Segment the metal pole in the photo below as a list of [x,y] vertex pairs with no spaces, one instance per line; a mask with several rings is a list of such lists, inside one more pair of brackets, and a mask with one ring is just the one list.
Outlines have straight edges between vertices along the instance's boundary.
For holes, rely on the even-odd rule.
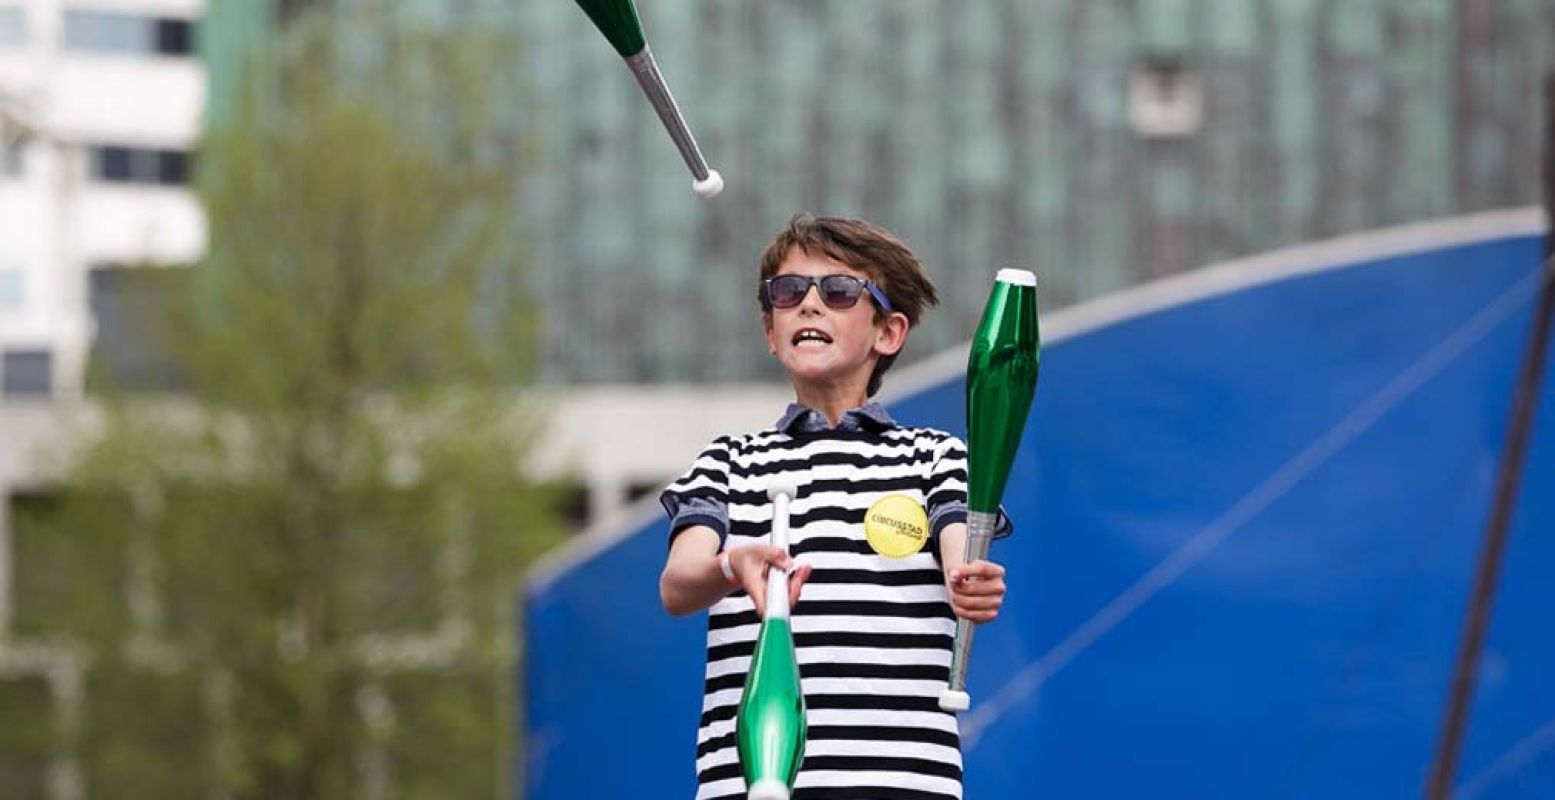
[[1511,520],[1520,487],[1526,452],[1546,361],[1552,312],[1555,308],[1555,73],[1548,75],[1545,85],[1546,132],[1543,193],[1548,226],[1536,306],[1514,398],[1514,403],[1498,473],[1493,505],[1486,529],[1440,734],[1439,745],[1425,795],[1432,800],[1446,800],[1451,793],[1468,719],[1479,659],[1488,627]]

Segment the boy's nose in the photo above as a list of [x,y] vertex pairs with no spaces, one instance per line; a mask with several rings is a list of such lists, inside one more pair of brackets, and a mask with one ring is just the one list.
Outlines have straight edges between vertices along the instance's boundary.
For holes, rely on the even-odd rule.
[[813,284],[807,288],[800,304],[800,311],[810,310],[818,313],[824,306],[819,285]]

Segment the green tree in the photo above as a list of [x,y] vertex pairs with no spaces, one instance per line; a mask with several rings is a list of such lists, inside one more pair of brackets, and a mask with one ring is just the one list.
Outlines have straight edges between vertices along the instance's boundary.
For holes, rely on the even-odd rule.
[[510,233],[521,158],[496,80],[512,47],[500,31],[440,32],[369,12],[336,12],[295,22],[262,62],[234,120],[209,134],[200,151],[200,191],[210,224],[211,252],[158,319],[182,389],[173,396],[108,398],[99,437],[72,463],[60,502],[31,510],[18,525],[18,636],[71,642],[84,666],[80,712],[54,716],[52,732],[79,763],[86,794],[124,798],[210,795],[261,798],[508,796],[513,751],[514,594],[522,568],[560,537],[551,495],[522,477],[520,461],[538,410],[516,399],[533,348],[515,269],[519,252]]

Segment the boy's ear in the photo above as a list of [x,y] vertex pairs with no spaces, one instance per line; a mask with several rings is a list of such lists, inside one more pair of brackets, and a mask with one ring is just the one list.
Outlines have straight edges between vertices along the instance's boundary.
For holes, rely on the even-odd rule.
[[896,355],[903,347],[910,329],[910,323],[906,315],[900,312],[893,312],[876,325],[876,337],[874,349],[879,356],[889,356]]

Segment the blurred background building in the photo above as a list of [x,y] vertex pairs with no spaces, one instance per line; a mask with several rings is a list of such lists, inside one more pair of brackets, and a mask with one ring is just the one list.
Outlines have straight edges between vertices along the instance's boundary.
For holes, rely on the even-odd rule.
[[[200,135],[206,86],[195,35],[204,0],[146,0],[89,4],[44,0],[0,2],[0,640],[5,639],[15,606],[11,539],[12,497],[43,489],[49,480],[33,456],[59,447],[67,438],[51,409],[82,397],[88,351],[95,339],[112,347],[124,339],[113,330],[112,298],[123,271],[144,264],[191,266],[206,249],[202,213],[189,187],[195,143]],[[36,648],[3,647],[0,672],[12,676],[47,673],[51,655]],[[57,787],[69,794],[70,771],[57,763]],[[11,683],[7,700],[27,690]]]
[[[520,220],[541,336],[542,383],[557,390],[555,440],[542,465],[583,476],[593,520],[670,477],[685,452],[719,428],[675,411],[685,390],[724,422],[761,425],[769,414],[741,410],[780,404],[786,391],[760,340],[751,278],[756,253],[795,210],[867,216],[902,236],[927,262],[947,301],[915,335],[903,365],[961,342],[977,320],[982,287],[1000,265],[1035,267],[1050,309],[1226,258],[1377,227],[1535,201],[1537,176],[1521,162],[1537,143],[1537,80],[1552,59],[1552,4],[1454,0],[1354,3],[1188,0],[981,4],[965,9],[934,2],[645,3],[638,11],[703,147],[730,182],[717,203],[700,203],[683,189],[682,167],[631,82],[572,3],[420,0],[395,7],[426,26],[503,28],[522,44],[501,69],[512,84],[512,120],[532,158]],[[251,56],[318,0],[202,4],[170,2],[76,4],[35,1],[0,5],[0,83],[11,120],[0,200],[0,328],[8,396],[80,392],[88,345],[130,383],[156,383],[157,363],[122,325],[127,264],[191,264],[203,251],[203,230],[185,185],[206,94],[197,45],[207,66],[212,125],[230,114]],[[638,409],[658,420],[669,447],[618,447],[636,426],[611,427],[599,408]]]
[[700,204],[683,187],[682,168],[618,63],[601,56],[588,21],[565,2],[513,8],[525,45],[514,91],[532,111],[525,123],[542,153],[530,182],[536,291],[546,308],[546,374],[567,381],[719,382],[778,375],[753,332],[753,257],[795,210],[865,215],[902,236],[924,258],[947,300],[914,336],[903,363],[961,342],[975,325],[984,286],[999,266],[1019,263],[1037,270],[1050,308],[1231,257],[1377,227],[1535,201],[1538,82],[1552,60],[1552,4],[1471,0],[1372,2],[1188,0],[954,4],[935,2],[642,3],[647,35],[707,155],[729,184],[716,203]]
[[[699,203],[684,187],[683,167],[622,67],[573,4],[423,1],[401,5],[404,14],[434,25],[510,29],[522,45],[507,66],[518,128],[534,156],[520,220],[541,328],[541,377],[589,406],[585,421],[572,423],[570,399],[558,404],[557,428],[592,444],[578,458],[594,519],[670,477],[690,451],[717,429],[698,414],[678,413],[681,386],[694,386],[699,408],[748,425],[764,425],[770,412],[744,412],[754,391],[767,408],[784,402],[780,375],[760,340],[752,280],[755,255],[795,211],[867,216],[903,237],[924,258],[946,297],[903,354],[903,365],[962,342],[976,323],[984,286],[999,266],[1035,267],[1049,308],[1236,256],[1388,225],[1534,202],[1538,177],[1520,159],[1536,150],[1538,80],[1552,60],[1553,5],[1462,0],[1355,3],[1189,0],[979,4],[966,8],[935,2],[826,2],[642,3],[643,25],[700,141],[730,185],[715,203]],[[308,2],[218,4],[205,21],[209,37],[234,44],[210,53],[214,119],[240,79],[244,47],[260,46]],[[636,409],[655,419],[669,446],[621,447],[637,426],[611,427],[597,407]]]

